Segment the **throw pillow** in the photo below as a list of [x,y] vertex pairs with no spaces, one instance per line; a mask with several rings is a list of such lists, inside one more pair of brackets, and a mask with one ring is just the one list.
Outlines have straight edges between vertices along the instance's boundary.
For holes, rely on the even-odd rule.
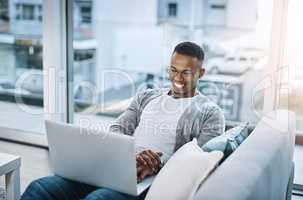
[[227,158],[231,153],[235,151],[238,146],[248,137],[248,122],[244,123],[242,123],[242,124],[226,131],[223,135],[216,137],[212,139],[202,146],[202,149],[207,152],[216,151],[222,151],[224,154],[224,158],[223,160]]
[[160,171],[153,182],[146,196],[145,200],[157,200],[161,199],[170,200],[188,200],[192,199],[195,193],[199,186],[208,176],[214,169],[222,158],[223,157],[223,153],[219,151],[208,152],[204,152],[198,145],[196,139],[182,146],[168,161]]

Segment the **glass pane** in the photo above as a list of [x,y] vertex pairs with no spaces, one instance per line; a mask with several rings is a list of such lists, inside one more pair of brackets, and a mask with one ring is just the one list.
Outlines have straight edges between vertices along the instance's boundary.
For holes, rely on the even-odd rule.
[[185,2],[177,0],[172,3],[166,0],[144,1],[100,1],[94,0],[86,1],[74,0],[74,36],[73,40],[74,50],[73,74],[74,80],[73,91],[74,109],[72,110],[75,123],[80,123],[81,119],[86,119],[101,123],[111,121],[124,111],[137,91],[155,87],[170,87],[170,82],[166,71],[174,46],[182,41],[193,41],[204,48],[206,56],[204,64],[207,73],[199,82],[199,91],[211,98],[222,108],[227,120],[239,122],[246,121],[254,123],[259,120],[263,106],[263,89],[257,89],[264,79],[269,47],[272,10],[272,0],[266,1],[250,1],[202,0]]
[[303,15],[302,11],[303,7],[303,2],[299,0],[289,0],[288,12],[287,25],[285,51],[284,66],[283,64],[282,79],[283,86],[281,89],[279,99],[279,106],[293,111],[296,113],[297,121],[296,125],[299,131],[303,131],[303,73],[303,48],[302,46],[303,42],[302,33],[303,35],[303,30],[302,26],[298,26],[298,23],[300,23],[300,19],[302,19]]
[[0,108],[1,112],[0,119],[0,127],[6,127],[41,134],[44,130],[43,102],[43,86],[42,63],[42,22],[36,15],[39,7],[42,14],[42,0],[30,0],[25,2],[14,0],[1,0],[0,3],[0,63]]
[[[302,48],[303,40],[302,36],[303,32],[303,27],[297,25],[300,23],[303,16],[302,10],[303,8],[303,2],[300,0],[289,0],[288,8],[287,25],[286,36],[285,53],[283,69],[281,72],[282,79],[281,84],[279,100],[279,107],[290,110],[296,113],[296,117],[297,119],[296,124],[298,132],[302,133],[303,129],[303,64],[303,46]],[[298,189],[302,190],[303,182],[303,162],[302,155],[303,151],[303,146],[299,145],[296,145],[294,155],[295,168],[294,183],[297,185]]]

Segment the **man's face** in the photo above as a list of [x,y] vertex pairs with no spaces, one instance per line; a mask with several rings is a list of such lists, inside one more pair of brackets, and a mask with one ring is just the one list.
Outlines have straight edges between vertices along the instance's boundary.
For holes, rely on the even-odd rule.
[[172,92],[173,96],[179,98],[190,97],[194,96],[196,87],[198,81],[203,75],[205,71],[202,67],[202,62],[197,59],[198,58],[192,57],[175,52],[172,56],[171,60],[171,64],[169,67],[169,78],[171,82],[172,86]]

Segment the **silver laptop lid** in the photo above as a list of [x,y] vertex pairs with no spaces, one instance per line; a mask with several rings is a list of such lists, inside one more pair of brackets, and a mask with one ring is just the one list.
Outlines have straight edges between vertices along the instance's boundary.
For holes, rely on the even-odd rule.
[[134,138],[129,136],[116,134],[110,134],[101,130],[90,130],[66,124],[45,121],[51,160],[52,168],[55,174],[66,178],[96,186],[110,188],[114,190],[133,195],[138,195],[137,187],[136,164],[134,146]]

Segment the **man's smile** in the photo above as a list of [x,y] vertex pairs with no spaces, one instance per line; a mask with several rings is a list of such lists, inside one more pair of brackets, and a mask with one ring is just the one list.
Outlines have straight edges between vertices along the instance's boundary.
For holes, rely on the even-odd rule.
[[185,88],[184,87],[184,84],[176,82],[173,82],[173,84],[176,88],[181,89]]

